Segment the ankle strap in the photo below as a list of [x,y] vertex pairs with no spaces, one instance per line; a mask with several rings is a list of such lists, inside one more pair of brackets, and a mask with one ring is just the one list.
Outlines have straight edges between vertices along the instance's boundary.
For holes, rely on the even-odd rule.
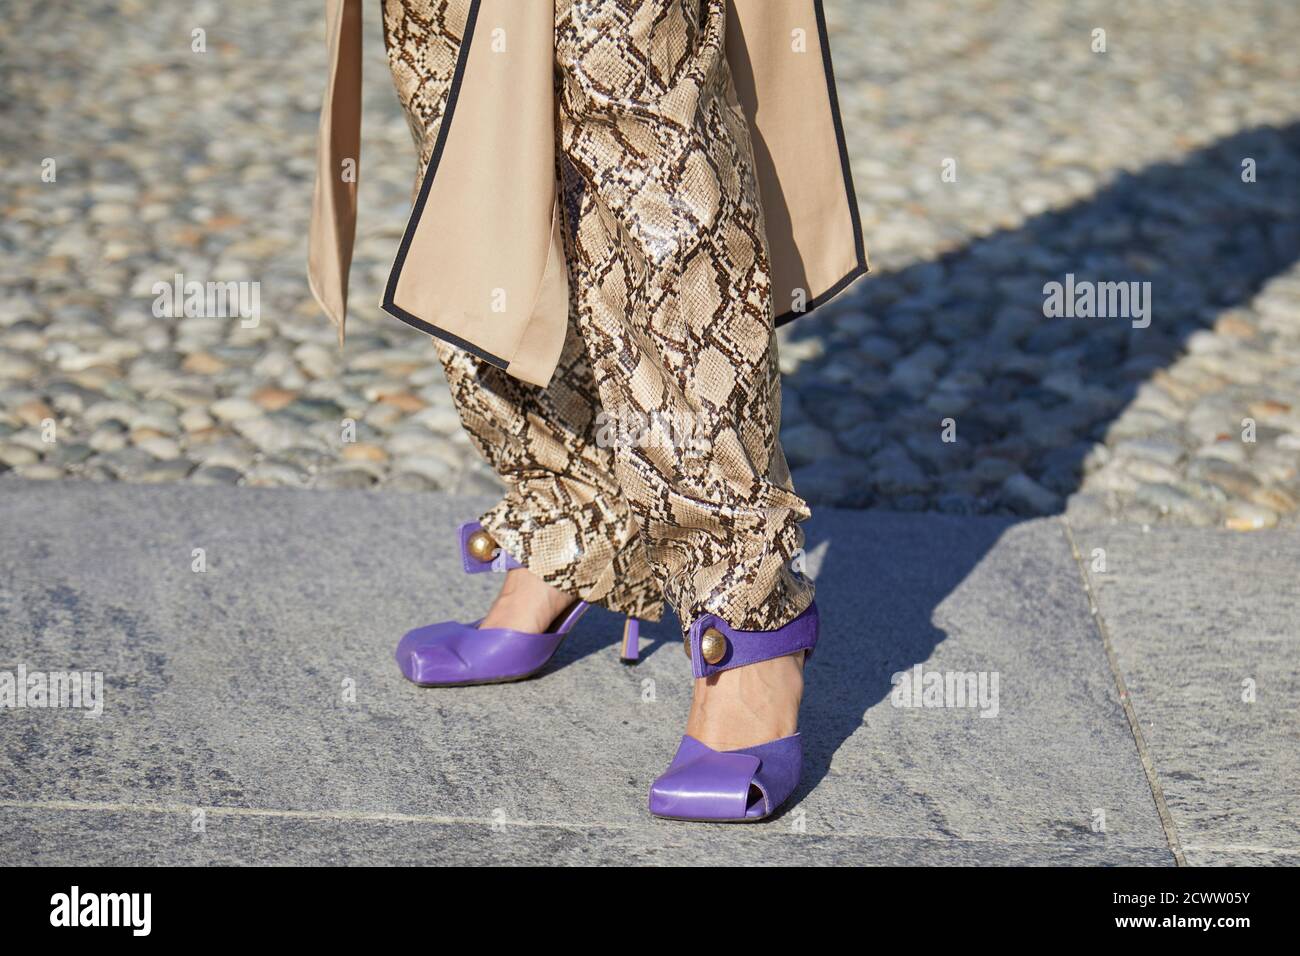
[[[781,628],[768,631],[744,631],[733,628],[714,614],[703,614],[691,625],[686,641],[694,677],[699,678],[730,669],[807,650],[809,657],[818,639],[819,619],[817,606],[813,602],[804,612]],[[715,663],[710,663],[704,657],[706,650]],[[720,637],[722,646],[717,645]]]
[[[463,523],[459,528],[459,543],[463,568],[466,573],[474,574],[496,570],[506,571],[522,567],[521,563],[502,549],[482,527],[478,521]],[[470,541],[480,535],[484,536],[474,541],[475,546],[484,544],[483,537],[490,546],[485,550],[493,556],[483,560],[474,554],[481,549],[472,546]]]

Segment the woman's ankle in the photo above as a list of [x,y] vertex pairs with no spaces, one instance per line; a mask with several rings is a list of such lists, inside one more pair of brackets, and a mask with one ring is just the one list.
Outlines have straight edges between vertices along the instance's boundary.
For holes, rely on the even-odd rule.
[[802,699],[804,650],[793,654],[727,670],[695,681],[694,694],[686,733],[716,750],[735,750],[790,736],[796,732],[799,706]]
[[539,633],[548,630],[556,619],[579,599],[551,586],[525,568],[517,568],[506,572],[500,593],[480,624],[480,628],[503,627],[533,633]]

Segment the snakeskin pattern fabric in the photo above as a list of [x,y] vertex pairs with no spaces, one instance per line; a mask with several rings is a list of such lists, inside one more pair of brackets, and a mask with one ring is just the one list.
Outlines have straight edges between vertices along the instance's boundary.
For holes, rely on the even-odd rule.
[[[812,583],[790,567],[804,540],[799,525],[809,510],[794,492],[779,441],[780,392],[765,233],[748,132],[723,53],[727,0],[556,0],[556,79],[559,108],[559,162],[571,296],[570,328],[556,375],[546,390],[527,385],[472,355],[439,341],[437,347],[463,423],[480,452],[507,484],[508,494],[481,521],[502,547],[553,586],[620,612],[657,620],[664,598],[676,609],[684,630],[706,610],[743,630],[774,630],[796,617],[813,599]],[[420,148],[422,167],[432,150],[467,18],[469,0],[383,0],[385,38],[396,88]]]
[[442,114],[445,109],[467,20],[469,4],[460,0],[414,0],[403,2],[384,1],[382,8],[384,36],[391,74],[419,152],[419,166],[422,171],[431,157]]

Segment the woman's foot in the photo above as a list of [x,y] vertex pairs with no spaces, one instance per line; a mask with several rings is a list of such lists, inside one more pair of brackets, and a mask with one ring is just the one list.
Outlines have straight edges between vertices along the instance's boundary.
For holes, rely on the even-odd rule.
[[801,650],[796,653],[735,668],[695,680],[694,695],[685,733],[715,750],[724,751],[735,750],[791,736],[796,732],[798,712],[803,690],[803,668],[805,652]]
[[507,628],[528,633],[544,633],[554,625],[557,619],[576,603],[577,599],[551,586],[525,568],[514,568],[505,573],[502,590],[479,625],[479,629],[494,628]]
[[656,816],[679,820],[731,822],[762,820],[775,812],[797,788],[803,764],[802,738],[797,732],[798,710],[802,695],[804,662],[817,641],[820,619],[814,602],[782,627],[763,632],[740,632],[712,614],[703,614],[692,623],[687,637],[693,672],[697,676],[687,729],[668,768],[650,786],[648,809]]

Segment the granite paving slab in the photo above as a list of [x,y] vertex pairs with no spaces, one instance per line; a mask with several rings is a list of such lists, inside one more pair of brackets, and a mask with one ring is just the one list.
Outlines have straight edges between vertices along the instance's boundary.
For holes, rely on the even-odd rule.
[[[639,667],[618,662],[619,619],[603,611],[586,618],[540,677],[513,685],[423,690],[402,680],[390,656],[397,637],[412,625],[449,617],[471,619],[488,604],[496,581],[459,572],[453,527],[489,505],[488,498],[164,485],[14,482],[0,496],[0,671],[85,671],[104,675],[102,716],[65,708],[0,710],[0,813],[21,831],[27,813],[55,838],[32,837],[26,860],[62,860],[61,838],[124,816],[158,860],[197,861],[206,852],[175,837],[187,809],[210,808],[206,833],[239,824],[215,854],[257,862],[295,826],[324,834],[317,856],[305,845],[295,859],[339,860],[336,829],[430,830],[394,859],[460,860],[448,834],[459,827],[584,834],[587,850],[556,850],[557,858],[695,859],[690,833],[706,834],[715,859],[795,858],[805,840],[823,840],[828,861],[883,862],[910,854],[921,860],[1026,861],[1172,859],[1061,521],[821,510],[808,527],[808,571],[818,579],[825,635],[812,662],[801,726],[808,757],[804,781],[789,808],[772,822],[743,832],[655,821],[645,811],[646,786],[669,760],[684,723],[691,683],[675,620],[647,627]],[[519,843],[520,861],[545,853],[549,837]],[[934,674],[952,693],[929,694]],[[483,858],[511,858],[494,843]]]
[[1075,530],[1100,612],[1188,863],[1222,865],[1300,862],[1300,587],[1300,534],[1286,529],[1245,535],[1189,528],[1142,529],[1103,525]]

